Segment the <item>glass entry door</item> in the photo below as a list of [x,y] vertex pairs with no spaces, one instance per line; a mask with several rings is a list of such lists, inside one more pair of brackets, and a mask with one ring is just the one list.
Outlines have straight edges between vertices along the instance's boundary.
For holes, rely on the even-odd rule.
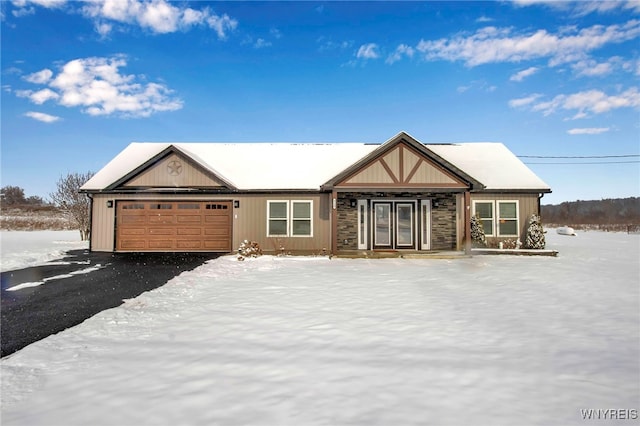
[[373,249],[385,249],[404,248],[409,249],[416,248],[416,216],[415,212],[416,206],[415,202],[373,201]]
[[396,246],[412,248],[414,245],[414,224],[413,213],[414,205],[411,203],[396,203]]
[[374,246],[377,248],[392,248],[392,237],[391,233],[392,227],[392,203],[374,203]]

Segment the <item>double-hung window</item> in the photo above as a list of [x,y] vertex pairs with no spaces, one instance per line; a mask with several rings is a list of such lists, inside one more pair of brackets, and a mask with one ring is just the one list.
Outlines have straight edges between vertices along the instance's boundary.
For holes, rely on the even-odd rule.
[[518,201],[486,200],[473,201],[473,214],[479,217],[483,227],[486,236],[509,237],[517,237],[519,234],[519,208]]
[[288,231],[289,217],[288,213],[289,209],[289,201],[268,201],[267,204],[268,213],[267,232],[268,236],[288,236]]
[[269,200],[267,203],[267,236],[272,237],[309,237],[313,236],[313,200]]
[[519,235],[518,228],[518,201],[497,201],[498,223],[498,236],[508,236],[515,237]]
[[291,236],[312,236],[312,201],[291,201]]
[[494,236],[494,201],[474,201],[474,214],[479,217],[483,227],[484,232],[486,236]]

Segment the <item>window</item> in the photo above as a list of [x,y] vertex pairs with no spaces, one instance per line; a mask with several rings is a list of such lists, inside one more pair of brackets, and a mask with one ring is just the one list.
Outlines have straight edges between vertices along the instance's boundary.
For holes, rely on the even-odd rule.
[[267,236],[272,237],[309,237],[313,236],[313,201],[309,200],[295,200],[291,201],[285,200],[280,201],[270,200],[267,203]]
[[212,210],[211,209],[215,210],[222,209],[228,209],[228,205],[224,204],[207,204],[206,207],[206,209]]
[[125,204],[121,207],[124,209],[144,209],[144,204]]
[[494,236],[494,201],[474,201],[473,205],[474,209],[474,215],[478,216],[480,220],[483,225],[484,232],[486,236]]
[[190,209],[195,210],[200,209],[200,204],[198,203],[186,203],[182,204],[178,204],[178,209],[184,209],[182,210]]
[[292,212],[291,219],[291,236],[312,236],[312,201],[291,201],[291,208]]
[[289,201],[267,201],[268,209],[268,221],[267,225],[268,227],[267,232],[268,236],[288,236],[288,215]]
[[167,204],[150,204],[149,207],[151,209],[157,209],[168,210],[173,208],[172,204],[165,203]]
[[512,236],[514,237],[519,235],[518,230],[518,201],[497,201],[498,219],[498,236]]

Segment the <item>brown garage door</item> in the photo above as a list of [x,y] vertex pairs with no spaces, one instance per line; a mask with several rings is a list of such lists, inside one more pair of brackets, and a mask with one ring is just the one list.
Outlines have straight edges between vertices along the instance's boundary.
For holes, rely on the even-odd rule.
[[117,206],[116,229],[116,251],[147,251],[176,252],[196,251],[231,252],[232,206],[231,201],[118,201]]

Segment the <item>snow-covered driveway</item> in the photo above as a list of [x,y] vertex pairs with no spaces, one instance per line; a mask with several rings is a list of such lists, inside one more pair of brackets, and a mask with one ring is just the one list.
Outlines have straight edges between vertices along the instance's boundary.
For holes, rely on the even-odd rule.
[[36,343],[2,361],[2,425],[110,425],[181,424],[332,425],[483,424],[500,425],[585,424],[581,410],[602,409],[638,410],[640,395],[640,293],[640,236],[592,232],[569,238],[548,233],[548,248],[560,250],[559,258],[541,257],[481,256],[455,260],[357,260],[265,257],[238,263],[232,256],[216,259],[118,307],[99,314],[80,325]]

